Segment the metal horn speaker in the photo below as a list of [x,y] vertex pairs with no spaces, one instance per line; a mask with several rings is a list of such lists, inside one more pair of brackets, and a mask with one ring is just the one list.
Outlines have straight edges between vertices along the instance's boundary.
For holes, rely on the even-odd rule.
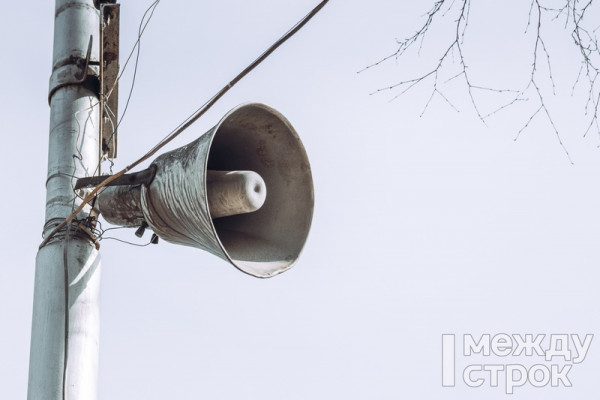
[[265,278],[281,273],[294,265],[306,241],[312,220],[314,195],[310,165],[304,148],[295,130],[285,117],[275,110],[263,104],[251,103],[236,107],[225,115],[215,127],[193,142],[157,157],[150,166],[156,171],[151,183],[127,188],[121,187],[107,188],[99,198],[98,207],[107,221],[118,224],[133,226],[145,223],[161,238],[169,242],[203,249],[230,262],[240,270],[253,276]]

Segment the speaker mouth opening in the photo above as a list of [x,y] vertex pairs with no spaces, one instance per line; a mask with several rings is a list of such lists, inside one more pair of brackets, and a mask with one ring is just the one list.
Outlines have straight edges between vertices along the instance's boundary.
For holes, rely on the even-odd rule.
[[249,213],[213,219],[212,223],[215,234],[224,253],[231,263],[244,272],[257,277],[270,277],[291,268],[299,256],[306,241],[311,224],[314,204],[314,194],[311,171],[307,155],[297,133],[287,119],[274,109],[259,103],[249,103],[237,107],[224,116],[214,129],[205,169],[227,171],[244,170],[256,172],[262,177],[266,185],[267,198],[259,210]]

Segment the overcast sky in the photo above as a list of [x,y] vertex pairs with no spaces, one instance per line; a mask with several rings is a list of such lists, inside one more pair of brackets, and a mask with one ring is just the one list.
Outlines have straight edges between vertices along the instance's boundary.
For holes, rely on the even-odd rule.
[[[184,145],[207,131],[231,108],[248,101],[264,102],[283,113],[296,128],[309,154],[315,187],[315,210],[311,232],[298,264],[288,272],[268,280],[252,279],[213,255],[161,241],[157,246],[135,247],[112,240],[102,240],[102,283],[99,399],[386,399],[505,399],[504,377],[498,387],[469,388],[462,379],[462,369],[469,364],[564,365],[570,363],[559,357],[547,362],[543,357],[467,357],[460,354],[464,335],[545,335],[544,349],[553,335],[597,335],[600,331],[600,251],[599,137],[595,131],[585,136],[584,92],[570,93],[579,65],[568,34],[560,29],[547,32],[557,96],[547,100],[565,147],[561,147],[549,123],[540,115],[514,140],[537,106],[532,98],[490,118],[487,125],[480,121],[459,78],[443,86],[445,98],[436,94],[423,114],[432,88],[428,81],[392,101],[398,91],[372,92],[425,71],[448,40],[448,30],[433,30],[425,41],[421,56],[390,62],[358,74],[361,69],[394,51],[398,39],[414,34],[431,2],[334,0],[305,28],[221,100],[207,115],[167,147],[171,149]],[[26,392],[35,259],[44,219],[49,111],[47,95],[51,65],[54,4],[48,1],[39,3],[12,2],[0,27],[2,87],[3,184],[0,265],[0,399],[24,398]],[[160,2],[142,40],[137,76],[129,108],[119,131],[119,151],[115,172],[140,156],[202,104],[318,2],[305,0],[286,2],[272,0],[195,2],[173,0]],[[477,86],[521,88],[527,82],[534,39],[526,34],[528,3],[512,0],[504,2],[474,2],[465,50]],[[599,392],[600,337],[594,337],[584,362],[574,364],[568,375],[573,387],[516,387],[512,399],[590,398]],[[139,22],[150,1],[124,1],[121,7],[121,63],[135,43]],[[457,386],[442,387],[442,334],[454,334],[457,341]],[[476,102],[486,114],[505,99],[478,92]],[[150,234],[140,240],[129,229],[106,235],[144,245]],[[132,64],[120,84],[121,106],[132,84]]]

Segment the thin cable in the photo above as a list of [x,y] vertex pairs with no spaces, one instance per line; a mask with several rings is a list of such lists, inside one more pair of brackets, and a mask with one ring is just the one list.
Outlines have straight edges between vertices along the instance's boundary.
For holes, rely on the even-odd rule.
[[[113,230],[124,229],[130,229],[130,227],[124,227],[120,226],[118,227],[113,227],[105,229],[103,229],[100,227],[99,231],[102,232],[98,235],[97,236],[98,240],[100,241],[104,239],[103,236],[106,232]],[[97,222],[100,224],[100,221]]]
[[[105,97],[99,102],[102,104],[101,117],[102,118],[104,114],[104,110],[108,109],[112,115],[112,116],[109,117],[112,129],[110,137],[108,138],[107,145],[111,143],[116,133],[126,114],[134,90],[138,69],[141,45],[141,39],[160,1],[161,0],[156,0],[146,9],[142,17],[138,30],[138,36],[136,41],[130,52],[128,57],[122,68]],[[106,102],[110,97],[125,72],[130,61],[137,48],[137,50],[131,86],[128,95],[123,112],[120,119],[110,109]],[[100,154],[96,170],[99,171],[103,160],[102,154]],[[112,168],[114,164],[110,159],[108,159],[111,164],[110,171],[112,174]],[[150,11],[150,15],[146,21],[146,16]],[[113,115],[115,120],[114,122],[112,117]]]
[[[136,78],[138,67],[140,54],[141,44],[141,38],[148,24],[152,18],[155,10],[160,1],[161,0],[157,0],[150,5],[143,15],[140,24],[138,31],[138,38],[135,45],[126,62],[124,68],[126,67],[133,53],[133,50],[137,49],[136,57],[135,61],[131,87],[128,96],[121,118],[117,121],[117,126],[113,132],[117,129],[123,120],[129,105],[135,85]],[[149,11],[150,13],[148,19],[144,25],[144,21]],[[112,88],[108,96],[109,97],[112,92]],[[121,75],[118,76],[117,81],[119,80]]]
[[151,242],[149,242],[145,244],[137,244],[120,239],[113,237],[105,237],[107,238],[103,238],[103,240],[113,240],[124,243],[130,245],[138,247],[145,247],[153,243]]
[[261,55],[250,64],[231,81],[218,92],[207,102],[197,110],[155,146],[143,156],[114,175],[110,176],[90,192],[83,200],[79,207],[50,233],[39,246],[40,249],[45,246],[54,235],[74,218],[97,193],[101,189],[151,157],[159,150],[174,139],[203,115],[222,97],[234,86],[267,58],[278,48],[308,23],[326,4],[330,0],[324,0],[272,45]]
[[140,163],[146,160],[157,152],[161,148],[177,137],[181,133],[199,119],[203,115],[225,94],[236,84],[274,52],[278,48],[308,23],[326,4],[329,0],[324,0],[318,5],[308,14],[298,22],[263,53],[249,65],[231,81],[191,115],[145,155],[140,159]]

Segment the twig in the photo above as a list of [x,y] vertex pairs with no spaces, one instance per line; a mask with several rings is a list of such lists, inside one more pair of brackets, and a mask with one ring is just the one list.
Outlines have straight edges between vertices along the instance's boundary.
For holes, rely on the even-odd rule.
[[[594,25],[590,29],[589,24],[597,24],[597,19],[592,17],[593,0],[565,0],[557,6],[548,6],[545,0],[530,0],[524,34],[533,37],[531,65],[528,71],[529,77],[521,89],[507,88],[493,88],[473,82],[468,72],[467,55],[463,46],[467,38],[467,31],[470,15],[470,0],[437,0],[424,16],[424,21],[413,35],[402,41],[398,41],[398,46],[395,52],[364,68],[361,72],[381,64],[392,58],[399,59],[416,43],[420,43],[418,51],[420,52],[423,40],[434,24],[439,24],[440,16],[449,18],[451,12],[458,17],[454,20],[453,33],[445,35],[451,39],[447,46],[443,48],[436,63],[423,74],[374,91],[373,94],[385,91],[400,90],[391,100],[401,96],[411,89],[428,81],[431,85],[431,91],[421,115],[426,111],[436,95],[441,96],[452,108],[456,108],[443,93],[444,85],[461,78],[465,84],[470,102],[479,119],[485,123],[487,118],[516,104],[531,100],[537,104],[537,108],[517,134],[517,138],[529,126],[531,121],[542,111],[565,153],[572,162],[541,87],[546,78],[553,96],[557,96],[557,91],[550,48],[546,44],[546,25],[543,21],[555,22],[564,19],[564,28],[570,32],[573,41],[580,54],[581,66],[571,89],[572,96],[577,86],[584,85],[587,91],[587,95],[584,105],[584,113],[589,119],[584,136],[594,129],[600,136],[600,123],[598,119],[600,104],[600,48],[597,35],[600,26]],[[480,112],[477,100],[477,89],[497,93],[514,93],[512,99],[487,114]],[[459,71],[443,82],[438,82],[441,72],[449,68],[446,61],[450,57],[453,64],[459,64]],[[547,71],[545,77],[540,74],[541,70]],[[542,62],[546,68],[541,68]]]

